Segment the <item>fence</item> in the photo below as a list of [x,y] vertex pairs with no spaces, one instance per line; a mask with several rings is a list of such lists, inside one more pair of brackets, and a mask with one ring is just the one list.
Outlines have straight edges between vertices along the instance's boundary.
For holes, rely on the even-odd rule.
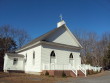
[[81,66],[87,70],[100,71],[102,67],[91,66],[90,64],[86,65],[88,64],[82,64]]

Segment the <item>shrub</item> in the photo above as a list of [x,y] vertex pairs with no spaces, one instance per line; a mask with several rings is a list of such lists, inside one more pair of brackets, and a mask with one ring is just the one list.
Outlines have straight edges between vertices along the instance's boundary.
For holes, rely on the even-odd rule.
[[49,72],[47,70],[45,74],[47,77],[49,74]]
[[95,74],[94,73],[93,69],[91,72],[91,75]]
[[100,70],[99,72],[100,74],[102,70]]
[[62,77],[66,77],[66,75],[64,71],[62,73]]
[[96,74],[100,72],[98,71],[97,69]]
[[93,70],[89,70],[89,75],[92,75],[93,74]]
[[90,71],[89,70],[86,71],[88,76],[89,74],[90,76]]
[[92,75],[94,73],[93,70],[87,70],[87,75]]

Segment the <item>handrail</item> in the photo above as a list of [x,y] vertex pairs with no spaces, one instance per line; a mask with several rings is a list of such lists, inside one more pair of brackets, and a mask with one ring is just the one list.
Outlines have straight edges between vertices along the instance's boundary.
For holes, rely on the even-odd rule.
[[77,78],[77,70],[73,69],[75,70],[72,69],[72,71],[76,76]]
[[82,68],[84,67],[79,66],[79,68],[85,75],[86,78],[86,69]]
[[70,68],[72,71],[76,76],[76,78],[78,74],[77,71],[73,66],[74,65],[69,64]]

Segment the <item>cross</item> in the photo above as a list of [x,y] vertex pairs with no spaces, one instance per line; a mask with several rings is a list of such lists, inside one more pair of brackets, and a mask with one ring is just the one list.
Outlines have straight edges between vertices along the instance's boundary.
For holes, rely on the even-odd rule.
[[61,16],[59,16],[62,21],[63,19],[62,14],[59,15]]

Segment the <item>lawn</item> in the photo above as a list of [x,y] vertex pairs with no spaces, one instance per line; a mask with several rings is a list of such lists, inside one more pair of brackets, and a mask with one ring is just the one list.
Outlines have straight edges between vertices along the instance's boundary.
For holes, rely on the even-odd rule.
[[45,76],[41,75],[43,76],[33,75],[21,73],[6,73],[0,72],[0,83],[53,83],[57,81],[63,80],[67,80],[67,78],[62,78],[60,77],[61,78],[57,77],[53,77]]

